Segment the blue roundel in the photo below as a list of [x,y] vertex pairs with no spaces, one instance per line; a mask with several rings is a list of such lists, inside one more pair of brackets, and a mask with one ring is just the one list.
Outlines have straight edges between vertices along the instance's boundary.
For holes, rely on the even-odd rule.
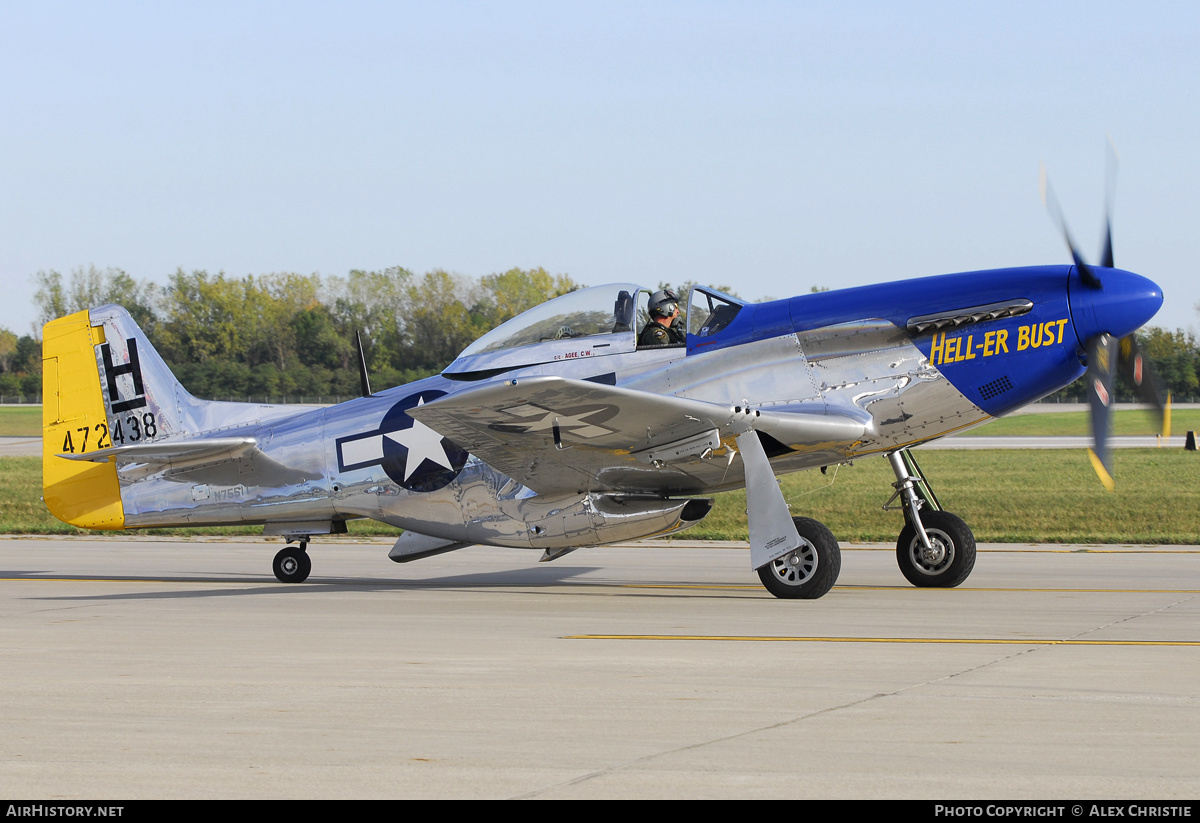
[[445,487],[461,472],[468,458],[468,452],[408,415],[406,411],[447,394],[443,391],[431,390],[407,396],[392,406],[383,419],[379,430],[382,437],[383,458],[380,465],[392,480],[410,491],[429,492]]

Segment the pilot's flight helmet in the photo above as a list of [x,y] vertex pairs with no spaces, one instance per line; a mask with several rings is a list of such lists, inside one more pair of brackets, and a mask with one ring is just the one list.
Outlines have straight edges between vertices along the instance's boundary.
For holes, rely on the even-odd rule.
[[648,306],[651,317],[671,317],[678,309],[678,299],[673,290],[669,289],[655,291],[649,298]]

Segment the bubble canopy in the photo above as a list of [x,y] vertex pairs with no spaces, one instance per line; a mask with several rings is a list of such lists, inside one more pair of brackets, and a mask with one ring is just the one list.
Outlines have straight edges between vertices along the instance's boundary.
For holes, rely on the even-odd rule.
[[[651,321],[646,307],[651,289],[632,283],[615,283],[575,291],[532,308],[502,324],[467,347],[443,373],[448,376],[490,373],[517,367],[632,352],[638,349],[635,333]],[[744,306],[742,302],[714,290],[698,286],[690,289],[687,327],[689,338],[711,337],[723,331]],[[646,351],[664,346],[645,346]],[[682,344],[672,344],[669,348],[679,348]]]
[[572,292],[528,310],[504,323],[481,337],[463,351],[461,357],[555,340],[572,339],[632,331],[634,300],[639,290],[638,285],[625,283],[605,285]]
[[482,336],[463,351],[445,373],[459,373],[631,351],[636,348],[634,332],[638,293],[646,290],[634,283],[615,283],[572,292],[525,311]]

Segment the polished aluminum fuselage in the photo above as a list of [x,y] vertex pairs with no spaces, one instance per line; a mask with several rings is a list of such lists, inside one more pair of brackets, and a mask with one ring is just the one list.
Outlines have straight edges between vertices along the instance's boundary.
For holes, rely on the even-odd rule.
[[[120,491],[127,525],[264,523],[268,533],[306,535],[337,531],[348,518],[372,518],[435,541],[420,547],[480,543],[554,550],[668,533],[689,526],[709,512],[708,494],[746,485],[736,439],[750,428],[758,432],[775,474],[834,464],[926,442],[968,428],[1065,386],[1083,374],[1081,342],[1098,333],[1126,334],[1146,320],[1162,301],[1156,286],[1139,276],[1108,269],[1104,294],[1081,288],[1075,268],[1058,266],[948,275],[749,305],[704,289],[693,290],[692,319],[686,348],[637,348],[633,306],[644,289],[624,283],[580,293],[539,306],[478,341],[441,375],[324,409],[205,403],[188,396],[128,318],[113,306],[108,319],[116,364],[132,356],[119,341],[137,338],[146,374],[146,396],[164,447],[217,437],[234,444],[217,458],[119,463]],[[523,386],[548,386],[558,380],[558,394],[522,395]],[[470,439],[490,464],[455,443],[450,434]],[[123,398],[132,390],[121,376],[110,385]]]
[[[255,438],[259,451],[235,460],[163,471],[136,464],[122,467],[122,495],[128,526],[239,523],[298,524],[295,531],[320,533],[329,522],[364,517],[448,540],[542,548],[588,545],[668,532],[680,527],[681,496],[704,494],[744,486],[743,467],[727,442],[710,458],[688,462],[658,497],[604,494],[565,488],[562,495],[537,494],[472,456],[448,484],[426,492],[404,488],[379,464],[344,471],[337,451],[339,439],[372,432],[399,398],[427,392],[452,393],[479,386],[479,382],[436,377],[335,406],[295,412],[286,407],[207,404],[206,432]],[[861,415],[869,435],[854,443],[816,444],[775,457],[771,463],[779,474],[824,465],[939,437],[988,419],[933,366],[903,330],[886,321],[866,321],[783,335],[710,352],[673,349],[637,351],[632,344],[606,354],[555,360],[509,369],[495,381],[547,374],[586,379],[614,373],[616,385],[733,406],[819,415],[831,411]]]

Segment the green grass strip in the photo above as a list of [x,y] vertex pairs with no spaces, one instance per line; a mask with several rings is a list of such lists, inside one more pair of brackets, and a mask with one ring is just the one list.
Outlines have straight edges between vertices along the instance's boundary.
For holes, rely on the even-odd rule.
[[22,405],[20,406],[0,406],[0,437],[29,437],[40,436],[42,423],[42,405]]
[[[1200,453],[1174,449],[1126,449],[1114,451],[1117,492],[1107,493],[1096,479],[1083,450],[915,451],[944,507],[967,521],[980,542],[1200,544]],[[784,476],[781,486],[794,514],[822,520],[842,542],[895,541],[902,524],[900,512],[881,510],[895,479],[885,458],[874,455],[823,475],[815,470]],[[41,501],[41,467],[39,458],[0,458],[0,534],[67,534],[84,532],[53,519]],[[717,494],[714,510],[702,523],[682,535],[690,539],[746,540],[745,491]],[[150,534],[261,534],[261,527],[151,530]],[[398,530],[370,521],[351,522],[351,535],[395,535]]]
[[[1006,436],[1083,436],[1091,434],[1088,412],[1048,412],[1016,415],[995,420],[969,431],[967,435]],[[39,436],[41,431],[41,406],[0,406],[0,436]],[[1113,433],[1117,435],[1153,435],[1158,433],[1156,417],[1147,411],[1123,409],[1113,414]],[[1172,432],[1182,443],[1182,436],[1188,430],[1200,430],[1200,409],[1175,409],[1172,415]]]

